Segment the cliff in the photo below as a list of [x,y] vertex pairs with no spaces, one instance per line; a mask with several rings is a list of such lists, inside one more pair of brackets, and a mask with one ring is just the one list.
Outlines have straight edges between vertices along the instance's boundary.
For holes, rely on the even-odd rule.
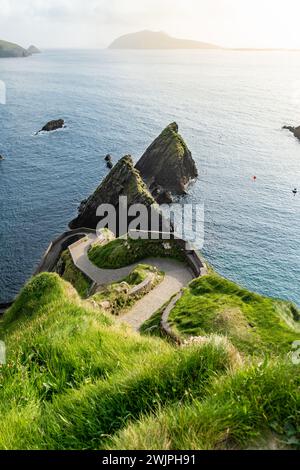
[[32,45],[27,49],[27,50],[29,54],[38,54],[42,52],[36,47],[37,46]]
[[104,204],[111,204],[118,209],[119,200],[119,196],[128,196],[128,205],[139,203],[146,205],[148,207],[155,202],[148,190],[139,173],[134,167],[131,156],[125,156],[119,161],[100,185],[95,191],[87,200],[82,202],[80,207],[78,216],[69,225],[71,229],[83,227],[90,228],[95,228],[100,220],[96,215],[96,211],[99,205]]
[[164,191],[168,191],[180,195],[185,194],[187,187],[190,181],[198,176],[198,172],[191,153],[183,139],[178,132],[178,125],[174,122],[165,128],[163,132],[159,135],[145,152],[135,167],[140,173],[150,188],[162,187]]
[[15,57],[27,57],[31,55],[27,50],[16,44],[1,40],[0,41],[0,58]]
[[288,130],[293,133],[296,138],[300,139],[300,126],[296,127],[290,126],[283,126],[283,130],[284,129]]
[[157,32],[145,30],[139,32],[127,34],[120,37],[113,41],[113,43],[108,47],[111,49],[219,49],[219,46],[202,42],[190,40],[174,38],[163,32]]

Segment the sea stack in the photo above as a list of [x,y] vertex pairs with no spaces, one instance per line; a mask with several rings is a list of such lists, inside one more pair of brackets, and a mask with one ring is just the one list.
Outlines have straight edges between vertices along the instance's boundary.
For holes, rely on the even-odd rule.
[[79,215],[69,225],[71,229],[83,227],[95,229],[101,218],[96,215],[97,209],[101,204],[112,204],[118,212],[119,196],[127,196],[128,206],[139,203],[149,207],[155,202],[148,190],[139,173],[135,168],[131,156],[127,155],[118,162],[91,196],[86,200],[82,202],[79,208]]
[[159,195],[169,193],[180,195],[186,194],[187,188],[190,182],[198,176],[198,173],[195,162],[192,157],[192,155],[185,142],[178,132],[178,125],[174,122],[165,128],[163,132],[159,135],[145,152],[135,167],[140,173],[151,191]]

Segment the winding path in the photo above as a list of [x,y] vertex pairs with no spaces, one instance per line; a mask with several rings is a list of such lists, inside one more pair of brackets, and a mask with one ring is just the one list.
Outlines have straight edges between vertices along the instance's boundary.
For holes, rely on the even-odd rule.
[[[129,312],[118,318],[118,321],[128,323],[136,330],[160,308],[174,295],[176,294],[194,278],[192,271],[188,266],[175,260],[168,258],[149,258],[142,261],[142,263],[154,266],[165,273],[164,279],[159,285],[137,302]],[[96,235],[90,234],[69,247],[70,254],[76,267],[93,281],[99,285],[104,285],[119,281],[126,277],[140,262],[120,269],[101,269],[96,267],[88,258],[88,250],[91,244],[97,240]]]

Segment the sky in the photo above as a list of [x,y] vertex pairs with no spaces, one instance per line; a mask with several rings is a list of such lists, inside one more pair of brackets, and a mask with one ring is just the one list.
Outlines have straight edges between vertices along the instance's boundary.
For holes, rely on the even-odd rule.
[[173,36],[214,43],[225,47],[276,48],[300,48],[300,30],[299,26],[300,10],[300,0],[283,1],[279,0],[109,0],[0,0],[0,38],[18,43],[24,47],[33,44],[43,48],[90,48],[107,47],[111,41],[120,35],[146,29],[166,32]]

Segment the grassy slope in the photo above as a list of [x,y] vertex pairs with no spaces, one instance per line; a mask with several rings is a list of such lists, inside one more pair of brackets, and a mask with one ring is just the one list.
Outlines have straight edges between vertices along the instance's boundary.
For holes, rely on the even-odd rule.
[[160,409],[169,404],[188,401],[193,396],[201,396],[215,374],[226,372],[231,365],[231,358],[225,346],[217,347],[211,344],[201,347],[191,347],[184,350],[179,350],[158,339],[144,338],[125,329],[113,325],[111,319],[81,301],[74,289],[54,274],[42,274],[30,281],[22,291],[13,307],[7,312],[2,323],[2,337],[7,344],[8,363],[0,369],[0,412],[1,416],[0,449],[72,449],[99,448],[104,445],[108,437],[124,427],[129,420],[138,420],[141,414]]
[[63,267],[63,272],[62,277],[65,281],[70,282],[77,291],[82,298],[87,298],[92,282],[89,278],[82,273],[74,264],[69,250],[65,250],[61,255],[60,262]]
[[172,257],[181,261],[184,260],[183,252],[172,240],[167,242],[171,245],[171,250],[166,250],[161,241],[149,240],[140,240],[126,239],[119,238],[103,246],[96,246],[90,249],[89,254],[89,258],[94,264],[100,268],[108,269],[111,268],[119,268],[130,265],[150,257]]
[[287,352],[291,350],[291,344],[300,337],[300,316],[299,312],[292,303],[268,298],[253,293],[215,274],[211,274],[193,281],[185,291],[184,295],[170,314],[170,323],[181,336],[205,336],[209,334],[219,334],[226,335],[239,350],[251,354],[260,354],[266,352],[276,354]]
[[[81,300],[73,287],[54,274],[41,274],[30,281],[22,291],[14,305],[5,315],[1,325],[2,337],[7,344],[8,363],[0,369],[0,449],[97,449],[101,448],[134,449],[138,448],[163,449],[247,448],[261,442],[260,446],[270,446],[265,437],[271,435],[272,446],[276,435],[276,445],[300,448],[300,382],[299,365],[293,365],[289,357],[282,355],[258,362],[247,360],[242,364],[237,349],[225,338],[213,336],[204,344],[176,348],[159,338],[143,337],[113,323],[113,319]],[[220,296],[238,297],[251,311],[251,321],[256,321],[250,305],[260,307],[263,299],[226,281],[225,286],[218,277]],[[266,337],[268,345],[273,331],[278,341],[282,332],[282,349],[286,348],[287,332],[272,316],[272,310],[267,310],[272,319],[269,323],[271,329]],[[196,280],[192,284],[193,294],[204,295],[203,287]],[[215,284],[210,283],[208,291],[212,294]],[[231,340],[245,348],[245,342]]]
[[235,374],[215,382],[212,387],[209,394],[202,400],[197,398],[179,408],[173,405],[167,407],[159,413],[144,417],[137,423],[132,423],[114,436],[106,447],[112,449],[182,449],[186,450],[205,449],[220,449],[279,448],[300,448],[300,395],[299,391],[300,383],[299,366],[294,366],[289,362],[280,359],[277,363],[266,362],[259,366],[254,366],[243,369]]

